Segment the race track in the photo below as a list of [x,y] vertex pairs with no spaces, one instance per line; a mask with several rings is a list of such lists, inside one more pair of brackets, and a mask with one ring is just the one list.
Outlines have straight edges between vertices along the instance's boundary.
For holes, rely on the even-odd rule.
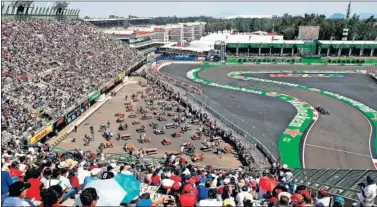
[[[335,99],[314,92],[297,89],[287,86],[276,85],[255,81],[234,79],[227,76],[227,72],[254,70],[319,70],[334,69],[334,67],[309,66],[276,66],[272,65],[264,66],[235,66],[231,65],[204,70],[198,74],[201,78],[223,84],[231,84],[256,89],[282,93],[302,100],[313,106],[322,105],[332,114],[328,116],[320,116],[307,135],[305,146],[302,150],[305,150],[304,163],[307,168],[364,168],[374,169],[370,153],[369,140],[371,133],[371,127],[364,115],[354,108]],[[201,85],[204,94],[216,102],[222,107],[240,117],[246,122],[239,126],[259,139],[265,145],[278,157],[276,142],[296,114],[296,109],[289,103],[274,98],[205,85]],[[279,78],[278,81],[293,82],[320,88],[343,95],[366,104],[375,109],[377,108],[377,96],[369,95],[377,92],[377,86],[365,76],[344,74],[344,78]],[[186,78],[186,73],[198,65],[180,65],[174,64],[162,68],[161,72],[173,77]],[[267,79],[272,79],[266,74],[247,74],[249,76]],[[350,69],[355,70],[355,68],[340,67],[344,70]],[[193,84],[191,80],[185,80]]]

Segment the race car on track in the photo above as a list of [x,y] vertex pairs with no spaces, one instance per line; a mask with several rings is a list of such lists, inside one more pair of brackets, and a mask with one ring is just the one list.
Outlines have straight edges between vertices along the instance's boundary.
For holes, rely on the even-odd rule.
[[319,105],[316,107],[315,108],[320,114],[325,115],[330,115],[330,114],[326,109]]

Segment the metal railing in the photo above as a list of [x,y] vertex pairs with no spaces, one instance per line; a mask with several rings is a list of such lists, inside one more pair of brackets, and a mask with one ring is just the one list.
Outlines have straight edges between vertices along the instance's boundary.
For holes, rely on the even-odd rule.
[[[374,179],[377,175],[377,170],[347,169],[293,169],[292,172],[294,174],[296,185],[305,185],[310,188],[318,191],[319,190],[324,189],[331,195],[340,195],[352,201],[357,201],[359,200],[357,195],[360,191],[357,185],[360,183],[365,183],[366,179],[366,176],[371,175]],[[377,201],[374,202],[377,204]]]

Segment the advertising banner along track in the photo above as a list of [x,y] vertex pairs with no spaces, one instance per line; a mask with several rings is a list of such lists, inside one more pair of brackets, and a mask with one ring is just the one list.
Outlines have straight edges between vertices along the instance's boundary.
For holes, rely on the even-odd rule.
[[218,83],[203,79],[198,76],[199,72],[217,66],[209,65],[205,65],[192,70],[187,73],[187,77],[192,80],[196,82],[212,86],[234,90],[242,91],[250,93],[273,97],[279,99],[283,100],[292,104],[297,110],[297,114],[288,126],[284,133],[279,137],[278,146],[280,157],[281,162],[293,168],[302,168],[301,160],[300,143],[307,130],[310,128],[311,124],[317,120],[318,114],[314,108],[307,103],[294,97],[284,94],[280,93],[261,90],[250,88],[242,87],[235,85]]

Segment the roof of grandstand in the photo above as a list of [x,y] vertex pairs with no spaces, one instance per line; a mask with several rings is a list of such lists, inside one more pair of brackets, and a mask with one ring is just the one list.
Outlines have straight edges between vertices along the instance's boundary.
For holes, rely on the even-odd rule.
[[110,21],[125,20],[146,20],[153,19],[153,17],[134,17],[132,18],[94,18],[84,19],[84,21]]
[[356,45],[369,44],[373,45],[377,45],[377,41],[342,41],[334,40],[336,41],[326,40],[320,40],[318,41],[320,44],[337,45],[343,44]]

